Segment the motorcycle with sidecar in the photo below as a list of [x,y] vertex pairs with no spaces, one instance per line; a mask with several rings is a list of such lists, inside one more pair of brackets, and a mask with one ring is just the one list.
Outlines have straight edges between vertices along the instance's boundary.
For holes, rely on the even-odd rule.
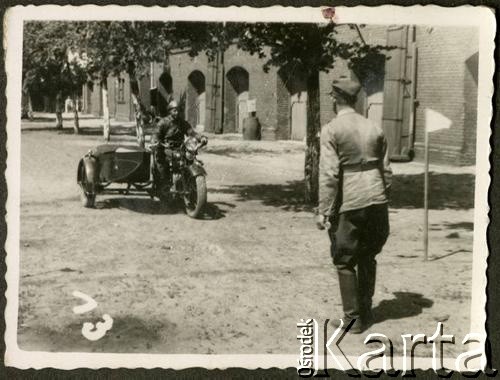
[[[200,139],[190,136],[178,147],[173,147],[160,143],[153,144],[146,147],[127,145],[102,144],[92,149],[79,161],[77,172],[77,182],[81,191],[81,199],[84,207],[94,207],[97,194],[116,193],[124,195],[146,193],[153,199],[157,197],[163,203],[170,203],[179,199],[183,204],[187,215],[193,218],[197,218],[201,216],[207,201],[206,172],[202,162],[197,157],[198,150],[208,142],[205,137]],[[169,168],[167,181],[160,174],[156,158],[159,149],[164,149],[168,159]],[[122,187],[112,187],[118,183]]]

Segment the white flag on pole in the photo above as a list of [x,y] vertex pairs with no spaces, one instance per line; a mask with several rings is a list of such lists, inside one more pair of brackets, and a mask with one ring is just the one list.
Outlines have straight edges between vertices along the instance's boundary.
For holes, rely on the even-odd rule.
[[443,129],[448,129],[451,127],[452,121],[448,118],[442,114],[436,111],[426,107],[425,112],[425,119],[426,131],[427,133],[437,131]]

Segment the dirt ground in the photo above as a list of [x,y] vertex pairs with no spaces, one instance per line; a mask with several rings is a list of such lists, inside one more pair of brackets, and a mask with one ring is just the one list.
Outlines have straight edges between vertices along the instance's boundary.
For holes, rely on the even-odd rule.
[[[299,354],[296,324],[301,317],[321,320],[341,317],[341,303],[336,276],[329,253],[329,242],[326,233],[315,228],[312,211],[302,205],[303,144],[299,142],[242,142],[235,136],[211,137],[209,144],[200,156],[208,172],[208,210],[203,220],[192,220],[181,211],[163,211],[147,196],[98,196],[96,209],[82,208],[75,177],[78,160],[92,147],[101,143],[100,131],[92,119],[82,119],[82,135],[72,135],[69,120],[63,133],[51,129],[52,121],[42,119],[32,122],[23,122],[21,142],[21,186],[20,305],[18,324],[18,342],[21,349],[51,351],[219,354]],[[445,355],[463,352],[460,340],[469,332],[472,262],[474,168],[431,166],[430,231],[430,260],[423,263],[423,164],[393,164],[395,175],[390,211],[391,235],[378,260],[378,281],[374,300],[376,324],[359,336],[349,334],[344,340],[344,351],[351,354],[368,352],[363,340],[371,332],[383,333],[393,341],[396,354],[402,351],[401,334],[434,333],[438,321],[444,321],[445,333],[456,335],[458,345],[446,345]],[[97,322],[106,312],[115,320],[112,329],[100,340],[93,342],[81,336],[83,322]],[[98,308],[78,316],[71,309],[82,302],[71,294],[77,289],[97,300]],[[135,143],[128,128],[114,126],[112,140],[130,144]]]

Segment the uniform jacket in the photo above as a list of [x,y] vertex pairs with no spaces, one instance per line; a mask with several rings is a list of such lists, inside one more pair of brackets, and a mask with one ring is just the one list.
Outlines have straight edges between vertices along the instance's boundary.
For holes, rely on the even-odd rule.
[[154,140],[159,142],[166,143],[170,143],[176,146],[180,145],[184,141],[184,137],[188,135],[191,136],[196,136],[197,134],[188,122],[179,118],[177,120],[173,120],[171,117],[167,116],[159,121],[157,125],[157,129],[153,136]]
[[[333,120],[322,128],[321,139],[319,184],[319,213],[328,216],[335,212],[342,212],[364,208],[374,204],[382,204],[388,201],[386,191],[391,183],[392,172],[387,152],[387,144],[382,129],[369,120],[358,114],[351,108],[346,108],[341,110]],[[362,165],[368,163],[372,165]]]

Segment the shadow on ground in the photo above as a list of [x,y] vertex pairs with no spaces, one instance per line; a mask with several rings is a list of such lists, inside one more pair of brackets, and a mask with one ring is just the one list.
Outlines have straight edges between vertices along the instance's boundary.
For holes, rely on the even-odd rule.
[[[90,341],[83,336],[81,331],[84,322],[102,322],[102,318],[85,315],[80,321],[71,323],[57,330],[52,329],[42,326],[20,329],[19,334],[19,346],[26,350],[38,350],[56,352],[82,351],[87,352],[146,352],[159,343],[165,335],[171,338],[177,336],[177,324],[166,320],[148,320],[126,315],[113,317],[113,326],[99,341]],[[29,339],[30,334],[36,334],[36,339]],[[30,342],[29,346],[24,342]],[[39,344],[33,343],[39,341]]]
[[235,158],[239,157],[243,154],[266,155],[276,155],[294,153],[298,153],[303,152],[303,148],[301,146],[288,148],[277,149],[275,148],[257,147],[253,145],[246,145],[224,146],[210,146],[210,144],[204,149],[205,153],[206,153]]
[[433,306],[433,301],[422,296],[422,294],[409,292],[393,292],[395,298],[381,301],[373,310],[374,319],[374,323],[379,323],[388,320],[407,318],[421,314],[424,308],[429,308]]
[[[42,113],[38,114],[30,119],[25,117],[21,118],[21,122],[26,123],[34,123],[41,122],[45,123],[50,122],[56,123],[57,121],[55,113],[52,114]],[[85,120],[94,120],[97,118],[93,115],[89,114],[83,114],[79,113],[78,117],[80,121]],[[63,122],[68,123],[73,123],[74,117],[73,113],[69,114],[64,112],[63,117]]]
[[[474,207],[474,194],[475,176],[470,174],[429,173],[429,208],[438,210],[443,209],[470,209]],[[411,175],[397,175],[393,177],[390,206],[393,208],[424,208],[424,173]]]
[[[110,198],[99,201],[96,202],[95,209],[124,209],[138,213],[154,215],[163,215],[184,214],[184,206],[179,202],[173,202],[165,205],[156,200],[153,200],[147,197],[118,197],[116,198]],[[215,202],[213,203],[208,203],[205,207],[204,213],[198,218],[201,220],[217,220],[223,218],[227,212],[227,210],[221,209],[218,205],[234,208],[235,205],[223,202]]]
[[153,200],[148,197],[118,197],[114,198],[110,198],[99,201],[96,202],[95,209],[124,209],[143,214],[162,215],[173,214],[180,212],[172,207],[167,207],[161,204],[159,201]]
[[239,185],[229,186],[217,189],[210,189],[209,192],[236,195],[238,201],[262,201],[263,205],[277,207],[287,211],[293,211],[297,212],[304,211],[312,211],[313,207],[304,203],[304,185],[303,181],[290,181],[285,184],[267,184],[245,185]]
[[44,126],[29,127],[25,127],[21,129],[21,133],[28,132],[48,132],[46,131],[56,132],[59,134],[74,134],[74,131],[72,127],[71,128],[67,126],[66,126],[62,128],[58,128],[53,125],[42,125]]
[[436,256],[429,258],[429,261],[435,261],[443,259],[448,257],[453,256],[460,253],[469,253],[473,252],[469,249],[460,249],[456,250],[450,251],[445,254],[438,256]]
[[[238,201],[261,201],[264,205],[277,207],[287,211],[312,211],[313,207],[304,203],[304,181],[290,181],[284,184],[260,184],[227,186],[219,189],[211,189],[210,192],[236,195]],[[474,207],[474,189],[475,177],[471,174],[441,174],[431,173],[429,183],[429,208],[437,210],[446,209],[470,209]],[[390,207],[394,209],[424,208],[424,174],[415,175],[394,175],[390,201]],[[448,225],[450,229],[462,228],[467,229],[472,229],[472,224],[461,224],[460,226]]]
[[[119,126],[111,126],[110,130],[111,136],[116,135],[121,135],[136,136],[136,132],[134,127],[127,127],[117,125]],[[103,131],[102,127],[81,127],[79,135],[90,136],[103,136]]]
[[28,118],[21,118],[22,122],[56,122],[56,118],[55,117],[43,116],[37,116],[30,119]]
[[220,206],[227,207],[233,210],[236,206],[233,204],[225,202],[214,202],[212,203],[208,203],[205,208],[204,213],[198,218],[201,220],[218,220],[225,217],[227,212],[228,211],[219,207]]
[[[58,134],[75,134],[74,131],[73,126],[66,125],[64,128],[57,128],[52,125],[29,127],[22,128],[22,132],[45,132],[49,131],[55,132]],[[115,125],[110,127],[111,136],[117,135],[136,136],[136,132],[134,127],[118,125]],[[103,130],[101,126],[95,127],[89,127],[81,126],[79,135],[84,136],[103,136]],[[152,133],[152,130],[146,129],[144,134],[148,135]]]
[[444,226],[449,229],[454,230],[460,229],[459,230],[473,231],[474,223],[470,222],[459,222],[457,223],[444,223]]

